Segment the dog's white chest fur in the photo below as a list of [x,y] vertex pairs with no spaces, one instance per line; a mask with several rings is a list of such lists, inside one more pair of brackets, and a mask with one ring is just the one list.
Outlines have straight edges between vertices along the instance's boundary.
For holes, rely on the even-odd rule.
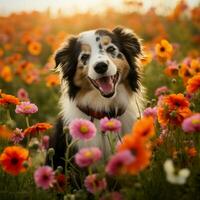
[[[111,107],[120,108],[122,107],[127,109],[126,110],[124,114],[118,117],[122,124],[122,131],[121,136],[125,134],[129,133],[135,120],[140,116],[140,103],[139,94],[135,93],[130,97],[127,92],[125,88],[122,84],[120,84],[117,89],[116,95],[112,98],[105,98],[98,94],[98,91],[94,90],[91,91],[81,98],[78,103],[82,105],[83,106],[90,106],[90,108],[97,110],[102,110],[109,111],[110,106]],[[63,93],[60,101],[62,109],[61,108],[62,112],[61,114],[63,118],[64,124],[64,125],[68,125],[72,120],[79,118],[87,119],[89,120],[92,118],[81,111],[78,109],[76,100],[73,100],[69,99],[68,95],[64,93]],[[88,141],[79,141],[77,145],[78,145],[78,148],[96,146],[102,149],[106,148],[102,142],[102,137],[101,133],[99,129],[99,120],[95,118],[94,123],[97,128],[97,132],[96,136],[92,139]]]

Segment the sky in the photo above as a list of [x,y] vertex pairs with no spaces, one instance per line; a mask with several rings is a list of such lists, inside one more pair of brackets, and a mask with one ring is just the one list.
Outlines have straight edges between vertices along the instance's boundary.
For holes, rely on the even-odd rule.
[[[100,12],[109,7],[111,7],[115,8],[119,10],[122,9],[122,0],[0,0],[0,15],[5,15],[14,12],[26,11],[30,11],[34,10],[43,11],[47,9],[49,6],[50,10],[55,13],[59,10],[57,9],[62,9],[63,14],[72,14],[77,11],[82,12],[92,11],[95,12]],[[180,0],[143,0],[144,9],[147,10],[152,6],[153,6],[157,7],[161,5],[166,7],[170,9],[171,8],[175,7],[176,3]],[[200,3],[200,0],[187,0],[190,6],[195,6]]]

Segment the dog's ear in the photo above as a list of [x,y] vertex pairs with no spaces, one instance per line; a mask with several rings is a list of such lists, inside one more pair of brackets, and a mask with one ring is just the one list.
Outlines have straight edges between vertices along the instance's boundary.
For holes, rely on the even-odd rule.
[[74,84],[73,78],[76,72],[77,65],[78,61],[78,56],[80,52],[80,45],[77,38],[73,36],[72,36],[64,43],[62,45],[56,52],[55,55],[55,64],[56,64],[55,68],[59,68],[61,70],[62,74],[62,79],[66,80],[68,82],[69,88],[68,92],[70,97],[74,99],[75,95],[79,88]]
[[126,29],[121,27],[117,27],[112,31],[116,38],[119,43],[119,47],[121,52],[123,53],[126,58],[126,59],[129,64],[130,68],[129,73],[127,79],[128,77],[129,84],[131,88],[133,91],[137,91],[137,90],[139,87],[140,80],[139,69],[137,62],[137,58],[142,55],[142,47],[139,39],[135,33],[128,29]]

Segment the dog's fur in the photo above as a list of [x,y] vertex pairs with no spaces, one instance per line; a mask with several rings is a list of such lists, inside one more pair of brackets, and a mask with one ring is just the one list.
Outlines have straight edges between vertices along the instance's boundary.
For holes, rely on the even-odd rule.
[[[63,131],[63,127],[68,125],[74,118],[82,118],[90,120],[92,118],[98,129],[99,124],[99,120],[92,116],[87,115],[84,111],[80,109],[81,107],[102,113],[107,113],[108,117],[113,117],[117,117],[122,123],[122,133],[126,133],[130,132],[133,123],[140,115],[142,108],[142,87],[140,83],[140,71],[138,63],[138,59],[142,54],[142,50],[140,41],[136,35],[131,31],[123,28],[118,27],[111,31],[104,29],[100,29],[84,32],[77,36],[74,36],[68,39],[55,54],[56,68],[59,70],[61,79],[61,92],[62,94],[60,99],[61,109],[60,117],[57,123],[54,136],[51,139],[50,147],[54,147],[56,153],[54,157],[55,166],[62,165],[64,164],[63,158],[66,148],[66,140]],[[86,146],[98,146],[103,149],[101,136],[98,132],[94,139],[87,142],[79,141],[77,147],[80,148]],[[119,110],[122,110],[120,116],[116,116]]]

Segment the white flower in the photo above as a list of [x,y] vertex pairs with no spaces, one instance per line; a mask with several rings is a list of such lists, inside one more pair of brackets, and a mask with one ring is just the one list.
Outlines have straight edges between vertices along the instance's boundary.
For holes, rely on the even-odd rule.
[[186,168],[184,168],[180,170],[176,173],[175,172],[175,168],[171,159],[169,159],[165,161],[164,165],[164,169],[166,173],[166,175],[167,181],[173,184],[177,184],[181,185],[186,183],[186,181],[190,174],[190,170]]

